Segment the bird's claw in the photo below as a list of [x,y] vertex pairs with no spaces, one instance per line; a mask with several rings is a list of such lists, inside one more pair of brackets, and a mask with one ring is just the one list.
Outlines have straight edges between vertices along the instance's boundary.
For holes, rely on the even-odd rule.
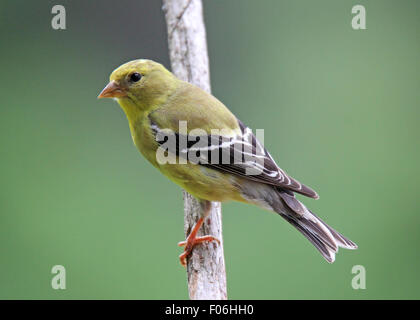
[[195,237],[191,237],[189,236],[186,241],[182,241],[178,243],[178,246],[183,247],[185,247],[184,251],[179,257],[181,265],[182,264],[185,268],[187,264],[186,261],[187,257],[190,255],[194,247],[198,244],[205,242],[209,242],[216,241],[220,246],[220,240],[212,236],[208,235],[207,236]]

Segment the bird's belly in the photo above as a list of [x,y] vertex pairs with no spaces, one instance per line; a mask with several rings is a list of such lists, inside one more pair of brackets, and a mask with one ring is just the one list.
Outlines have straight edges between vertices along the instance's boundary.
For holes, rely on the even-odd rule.
[[233,200],[240,201],[242,200],[234,183],[234,178],[232,175],[223,173],[206,167],[205,166],[188,163],[186,164],[168,164],[159,166],[159,170],[170,179],[179,185],[189,193],[198,198],[211,201],[218,201],[220,202]]

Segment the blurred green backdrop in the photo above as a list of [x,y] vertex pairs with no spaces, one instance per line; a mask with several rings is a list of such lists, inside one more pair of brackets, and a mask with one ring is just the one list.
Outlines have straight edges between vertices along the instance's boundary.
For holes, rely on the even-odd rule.
[[[350,1],[321,0],[317,1],[204,1],[213,91],[234,113],[253,129],[265,129],[265,144],[279,164],[293,176],[316,189],[322,199],[304,201],[327,222],[360,245],[357,251],[340,251],[334,264],[326,263],[312,245],[278,216],[254,207],[235,203],[225,204],[223,208],[224,235],[229,297],[235,299],[357,299],[420,298],[420,222],[418,192],[419,173],[420,31],[420,2],[388,0]],[[183,238],[183,214],[181,189],[168,181],[144,160],[133,145],[125,116],[114,101],[98,101],[96,97],[114,68],[131,59],[150,58],[169,66],[165,23],[159,1],[1,1],[0,5],[1,65],[0,88],[3,96],[0,109],[1,173],[0,198],[0,298],[45,299],[77,298],[158,299],[187,299],[186,275],[177,258],[181,251],[175,244]],[[56,31],[51,28],[51,7],[58,3],[65,6],[67,13],[67,31]],[[357,4],[365,5],[367,12],[367,30],[357,31],[351,29],[351,7]],[[67,290],[51,289],[51,267],[58,264],[65,265],[67,273]],[[352,290],[352,265],[364,265],[367,273],[367,290]]]

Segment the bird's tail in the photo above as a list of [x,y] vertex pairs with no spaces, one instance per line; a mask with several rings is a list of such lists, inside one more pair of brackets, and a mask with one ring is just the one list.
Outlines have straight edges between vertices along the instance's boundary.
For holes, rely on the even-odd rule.
[[308,209],[290,193],[279,190],[278,193],[281,199],[282,204],[276,208],[276,212],[278,213],[298,230],[314,245],[326,260],[330,263],[334,262],[336,253],[339,247],[350,249],[356,249],[357,245],[339,233],[329,226]]

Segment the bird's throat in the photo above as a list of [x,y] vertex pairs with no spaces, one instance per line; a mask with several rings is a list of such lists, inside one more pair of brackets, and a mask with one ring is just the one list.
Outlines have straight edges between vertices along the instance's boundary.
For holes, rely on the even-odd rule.
[[136,122],[138,118],[140,118],[142,113],[143,113],[141,109],[133,100],[128,97],[124,97],[122,98],[117,98],[117,100],[120,106],[126,115],[127,118],[129,122]]

